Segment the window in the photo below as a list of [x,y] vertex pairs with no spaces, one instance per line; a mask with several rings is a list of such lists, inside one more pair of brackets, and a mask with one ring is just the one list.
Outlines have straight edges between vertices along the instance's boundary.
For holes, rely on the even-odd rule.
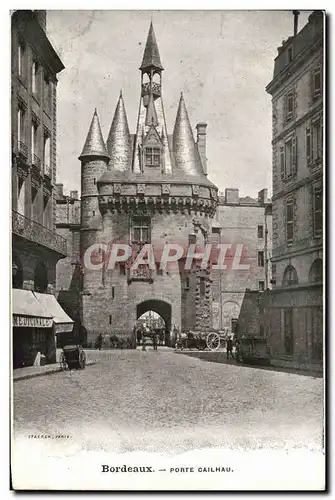
[[134,217],[133,222],[133,241],[138,242],[149,242],[150,240],[150,219],[147,217]]
[[295,175],[297,171],[297,142],[296,137],[291,137],[285,141],[284,145],[280,147],[280,163],[281,179],[283,180],[288,179]]
[[93,184],[96,185],[96,178],[93,178]]
[[109,325],[113,324],[112,323],[112,315],[109,315]]
[[288,286],[297,285],[298,283],[298,277],[296,269],[291,265],[288,265],[285,270],[284,273],[282,283],[283,286]]
[[[19,107],[18,111],[17,120],[17,135],[19,151],[22,153],[27,153],[27,151],[23,151],[26,149],[25,130],[25,112],[23,108]],[[27,156],[27,154],[24,155]]]
[[205,296],[205,282],[204,278],[200,278],[200,296],[203,297]]
[[145,150],[145,163],[147,167],[160,167],[161,165],[161,149],[159,148],[146,147]]
[[119,267],[120,273],[120,275],[125,276],[126,272],[125,264],[123,264],[121,263]]
[[317,99],[321,95],[322,91],[322,84],[321,69],[317,68],[313,71],[312,76],[312,85],[313,99]]
[[25,46],[21,43],[19,43],[18,48],[18,62],[17,60],[18,67],[18,75],[22,77],[24,76],[25,66],[24,68],[25,56]]
[[323,189],[321,185],[314,187],[313,195],[313,214],[314,236],[318,237],[322,236],[323,226]]
[[45,134],[44,137],[43,159],[45,175],[46,174],[50,176],[48,177],[51,177],[50,156],[51,151],[50,148],[50,138],[49,134]]
[[258,266],[260,267],[264,267],[264,251],[258,251]]
[[258,288],[260,292],[263,292],[265,288],[265,282],[262,280],[258,282]]
[[293,353],[293,313],[292,309],[285,309],[284,312],[284,351],[286,355],[292,355]]
[[188,277],[186,277],[185,284],[185,289],[188,290],[189,290],[190,286],[190,278]]
[[31,70],[32,86],[32,92],[33,94],[37,94],[38,90],[38,63],[35,61],[33,61]]
[[95,210],[93,210],[92,212],[93,218],[95,215]]
[[38,157],[38,127],[37,123],[33,119],[31,126],[31,152],[32,164],[37,165],[35,166],[40,166],[40,161]]
[[287,121],[291,120],[294,116],[294,95],[293,91],[290,91],[285,97],[285,117],[286,121]]
[[286,205],[286,239],[288,243],[292,242],[293,241],[294,231],[294,217],[293,200],[287,200]]
[[115,288],[116,287],[112,286],[112,299],[116,298],[115,297]]
[[307,126],[306,131],[306,154],[307,164],[310,165],[316,163],[322,159],[323,155],[323,127],[322,118],[320,117]]
[[45,74],[44,79],[43,99],[43,103],[45,108],[49,111],[51,107],[51,81],[48,75]]
[[258,225],[258,229],[257,230],[258,234],[258,238],[261,239],[265,238],[264,237],[264,226],[262,225]]

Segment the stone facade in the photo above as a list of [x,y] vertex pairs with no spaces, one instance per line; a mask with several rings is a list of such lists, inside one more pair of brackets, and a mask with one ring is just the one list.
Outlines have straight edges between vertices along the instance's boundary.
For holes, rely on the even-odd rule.
[[268,316],[269,340],[274,358],[295,363],[302,360],[307,363],[322,364],[323,336],[323,305],[322,294],[323,272],[323,227],[322,223],[323,201],[323,75],[324,13],[316,10],[309,18],[308,24],[298,33],[288,39],[278,50],[278,55],[275,61],[274,76],[267,88],[272,97],[273,122],[273,245],[272,266],[276,285],[269,297]]
[[[98,334],[130,335],[138,317],[149,310],[157,312],[164,319],[167,333],[174,327],[184,330],[188,328],[207,330],[212,328],[212,300],[210,270],[194,268],[189,271],[184,270],[185,258],[163,270],[159,268],[159,256],[164,244],[180,244],[186,250],[190,243],[204,245],[211,233],[211,222],[217,206],[217,188],[207,179],[206,160],[206,124],[199,124],[197,139],[195,143],[184,100],[181,96],[173,134],[168,134],[162,98],[162,67],[154,31],[151,23],[141,67],[140,105],[136,133],[130,134],[122,94],[120,95],[106,144],[101,129],[96,110],[80,158],[81,164],[81,192],[80,227],[73,225],[71,212],[66,213],[60,196],[57,202],[58,211],[57,230],[67,238],[73,261],[79,263],[81,273],[80,292],[74,289],[71,295],[72,307],[77,307],[73,302],[75,294],[80,297],[80,320],[87,344],[93,344]],[[128,263],[109,270],[105,259],[113,241],[131,245],[133,254]],[[154,265],[145,264],[136,271],[130,265],[148,242],[152,244],[155,251]],[[73,264],[69,257],[57,267],[57,289],[60,294],[70,289],[69,278],[65,277]],[[85,257],[93,244],[107,245],[100,251],[101,266],[92,270],[85,263]]]
[[240,197],[237,189],[226,189],[224,194],[220,195],[212,230],[212,240],[214,244],[218,243],[230,245],[225,260],[226,270],[212,270],[213,287],[213,326],[228,335],[233,334],[233,324],[240,316],[240,312],[246,289],[254,291],[264,291],[272,287],[271,267],[269,263],[272,255],[272,221],[271,202],[267,196],[267,190],[260,191],[257,199],[246,197]]
[[[12,200],[12,287],[16,288],[51,294],[55,293],[57,262],[67,255],[66,240],[55,231],[55,202],[54,187],[56,179],[56,125],[57,75],[64,67],[48,38],[46,32],[46,11],[17,10],[12,14],[11,27],[11,104]],[[41,338],[49,345],[44,350],[50,353],[49,344],[54,342],[53,331],[43,332],[24,331],[16,326],[13,330],[13,351],[22,351],[21,338],[30,339],[27,347],[32,351],[29,356],[30,361],[41,346]],[[55,349],[48,358],[49,362],[55,361]]]

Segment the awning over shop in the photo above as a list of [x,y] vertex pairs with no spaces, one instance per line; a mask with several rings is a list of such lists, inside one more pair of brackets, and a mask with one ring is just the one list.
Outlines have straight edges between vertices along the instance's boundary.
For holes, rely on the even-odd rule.
[[57,301],[54,295],[48,294],[44,294],[33,292],[35,296],[44,308],[46,310],[52,315],[54,324],[54,329],[55,333],[66,332],[71,332],[73,329],[74,323],[72,319],[68,316]]
[[12,303],[13,327],[26,327],[47,328],[51,328],[53,324],[53,317],[52,315],[35,296],[32,291],[20,289],[12,289]]

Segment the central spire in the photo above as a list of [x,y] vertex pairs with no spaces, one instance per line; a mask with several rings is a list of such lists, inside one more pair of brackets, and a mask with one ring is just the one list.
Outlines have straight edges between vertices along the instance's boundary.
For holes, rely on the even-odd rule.
[[158,47],[153,26],[151,21],[147,39],[146,46],[144,52],[142,63],[139,70],[146,70],[152,68],[156,68],[160,70],[164,69],[161,63]]

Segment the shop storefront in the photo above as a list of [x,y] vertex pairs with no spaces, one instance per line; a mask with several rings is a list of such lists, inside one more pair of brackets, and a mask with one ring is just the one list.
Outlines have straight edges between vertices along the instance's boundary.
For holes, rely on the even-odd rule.
[[36,364],[38,359],[42,355],[46,363],[56,363],[56,337],[72,331],[74,323],[70,317],[66,314],[53,295],[49,294],[43,294],[27,290],[17,289],[13,289],[12,294],[13,334],[13,369]]
[[13,305],[12,309],[13,319],[13,369],[28,366],[32,366],[35,362],[38,353],[43,354],[46,358],[46,362],[52,362],[52,354],[54,350],[53,317],[43,306],[34,295],[32,291],[19,289],[13,289]]

